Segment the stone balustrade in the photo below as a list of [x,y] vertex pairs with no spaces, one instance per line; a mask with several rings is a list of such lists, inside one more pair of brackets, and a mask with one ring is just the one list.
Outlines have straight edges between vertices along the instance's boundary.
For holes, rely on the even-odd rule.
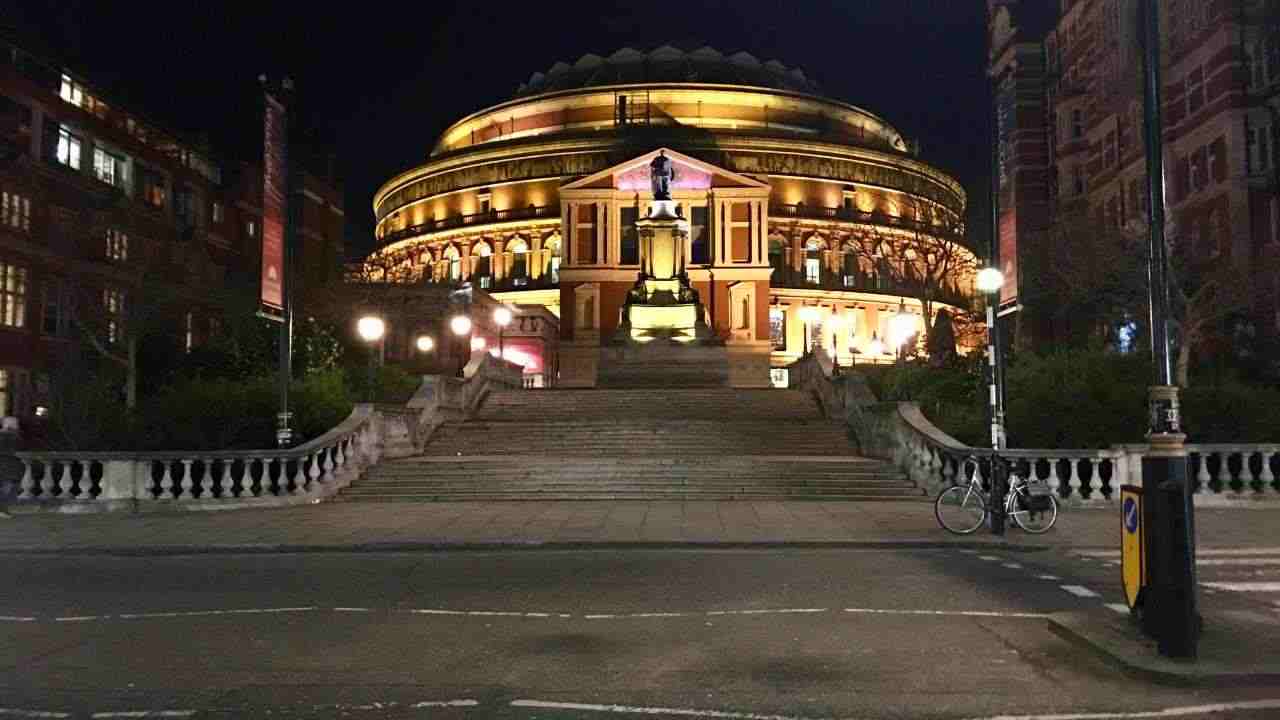
[[[944,487],[963,481],[959,467],[968,456],[989,457],[991,449],[967,446],[933,425],[914,402],[878,402],[867,388],[863,376],[851,371],[832,378],[822,357],[814,353],[790,365],[791,384],[810,393],[830,417],[847,421],[863,454],[894,461],[911,479],[934,495]],[[1146,444],[1118,444],[1106,449],[1090,450],[1056,449],[1007,449],[1000,452],[1022,475],[1043,478],[1059,497],[1070,504],[1095,504],[1118,500],[1120,485],[1141,485],[1141,459],[1149,449]],[[1280,444],[1190,444],[1185,445],[1197,504],[1222,504],[1259,499],[1280,499]],[[988,462],[980,462],[986,484]]]
[[208,510],[315,503],[332,496],[383,458],[401,457],[419,452],[433,429],[443,422],[471,414],[489,392],[498,387],[522,388],[520,366],[483,354],[466,367],[463,378],[428,376],[406,406],[357,405],[344,421],[324,435],[297,447],[283,450],[161,452],[149,453],[50,451],[12,453],[21,464],[14,510],[29,511],[80,512],[174,510]]

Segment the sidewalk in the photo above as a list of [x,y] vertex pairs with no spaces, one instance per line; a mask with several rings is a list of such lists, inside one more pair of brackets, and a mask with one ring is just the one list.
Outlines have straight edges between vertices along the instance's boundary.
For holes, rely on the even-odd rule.
[[[687,502],[596,501],[592,502],[335,503],[280,509],[169,513],[78,515],[20,515],[0,520],[0,553],[42,553],[79,552],[137,554],[391,550],[509,546],[707,546],[796,544],[813,545],[1000,545],[1023,548],[1117,548],[1120,512],[1116,508],[1064,509],[1052,531],[1035,537],[1012,526],[1003,538],[982,530],[968,536],[955,536],[938,527],[930,502],[691,501]],[[1201,508],[1196,517],[1200,546],[1280,546],[1280,505],[1270,504],[1227,509]]]

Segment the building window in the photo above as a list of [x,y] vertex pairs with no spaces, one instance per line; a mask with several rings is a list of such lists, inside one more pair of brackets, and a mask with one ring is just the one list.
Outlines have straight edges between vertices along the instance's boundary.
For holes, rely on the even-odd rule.
[[636,265],[640,264],[639,253],[639,239],[636,224],[638,217],[638,207],[621,207],[620,212],[620,265]]
[[42,332],[46,335],[58,337],[63,334],[64,326],[62,298],[63,286],[61,280],[50,280],[43,285],[43,313],[41,325]]
[[709,241],[709,209],[706,205],[698,206],[691,206],[690,230],[691,240],[691,263],[696,264],[710,264]]
[[1261,44],[1253,41],[1245,43],[1245,60],[1248,70],[1247,88],[1254,89],[1264,87],[1267,83],[1266,75],[1265,54],[1263,49],[1266,45],[1265,41]]
[[0,414],[7,415],[11,415],[12,409],[11,372],[7,369],[0,368]]
[[805,282],[811,284],[819,284],[821,277],[821,262],[819,258],[811,257],[805,257]]
[[248,219],[245,224],[245,233],[248,238],[256,238],[257,234],[257,224],[255,219]]
[[770,326],[770,339],[774,350],[786,351],[786,314],[785,309],[778,307],[771,307],[769,316]]
[[106,315],[106,328],[107,342],[112,343],[118,342],[122,339],[125,298],[123,291],[108,288],[103,290],[103,305]]
[[123,158],[117,156],[97,146],[94,150],[94,173],[99,180],[107,184],[123,188],[125,183],[124,172],[125,167]]
[[1271,135],[1271,124],[1260,124],[1248,128],[1247,137],[1247,149],[1246,156],[1248,172],[1265,172],[1270,170],[1272,166],[1272,157],[1270,145]]
[[550,264],[549,273],[552,283],[558,283],[559,279],[559,272],[561,261],[560,255],[555,255],[551,257]]
[[30,199],[12,192],[4,191],[0,193],[0,226],[11,229],[26,232],[30,232]]
[[223,204],[218,202],[212,202],[212,220],[216,223],[222,223],[225,218],[225,210]]
[[1190,176],[1191,188],[1193,192],[1203,189],[1207,183],[1206,158],[1206,152],[1204,147],[1200,147],[1193,151],[1190,157]]
[[142,166],[138,166],[136,171],[140,195],[144,203],[155,209],[162,209],[166,206],[167,195],[165,181],[161,175]]
[[25,309],[27,290],[27,270],[11,263],[0,261],[0,325],[13,328],[25,328]]
[[184,344],[185,352],[190,353],[194,346],[194,315],[191,311],[185,314],[184,337]]
[[1083,173],[1080,166],[1074,166],[1072,170],[1073,178],[1072,183],[1074,194],[1078,196],[1085,194],[1085,183]]
[[128,257],[128,235],[116,229],[109,229],[106,234],[106,258],[115,262],[125,262]]
[[64,73],[61,77],[61,82],[59,95],[64,101],[77,106],[83,106],[84,102],[84,95],[82,86],[77,83]]
[[1202,108],[1204,104],[1203,67],[1198,67],[1191,70],[1188,74],[1186,80],[1186,103],[1187,115],[1190,116]]
[[81,168],[81,139],[64,126],[59,126],[56,154],[56,158],[58,162],[76,170]]
[[1073,109],[1071,112],[1071,139],[1078,139],[1082,138],[1084,134],[1083,113],[1082,109]]

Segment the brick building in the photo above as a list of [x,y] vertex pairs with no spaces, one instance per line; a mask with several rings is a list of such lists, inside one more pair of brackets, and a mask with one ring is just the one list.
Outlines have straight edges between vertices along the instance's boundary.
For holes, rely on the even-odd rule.
[[[1082,204],[1094,227],[1139,229],[1145,224],[1147,197],[1137,0],[1056,0],[1056,9],[1039,0],[988,0],[990,44],[989,71],[994,83],[999,131],[1000,237],[1007,271],[1036,251],[1058,214]],[[1280,266],[1280,201],[1277,194],[1277,92],[1280,88],[1280,38],[1276,32],[1280,4],[1269,0],[1161,0],[1162,106],[1167,232],[1177,250],[1203,266],[1229,261],[1251,282],[1252,311],[1260,329],[1275,332],[1280,326],[1276,279]]]
[[[256,295],[262,221],[261,169],[251,165],[226,163],[203,144],[184,139],[109,99],[72,71],[32,53],[10,40],[0,38],[0,414],[29,418],[42,414],[50,369],[74,343],[91,335],[108,348],[121,342],[125,313],[144,274],[160,276],[178,290],[185,306],[170,308],[175,347],[190,350],[218,330],[218,312],[208,304],[211,289],[242,290],[251,298]],[[299,298],[312,286],[340,280],[344,222],[341,195],[330,181],[306,173],[296,190]],[[84,320],[92,314],[98,322],[91,329]]]

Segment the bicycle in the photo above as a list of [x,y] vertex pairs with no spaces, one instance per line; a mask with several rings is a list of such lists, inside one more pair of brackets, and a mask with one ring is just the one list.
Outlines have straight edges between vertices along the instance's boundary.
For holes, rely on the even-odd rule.
[[[935,515],[942,528],[956,534],[971,534],[988,521],[992,508],[987,495],[982,488],[978,456],[968,456],[960,467],[968,473],[968,484],[952,486],[941,492],[935,500]],[[1024,531],[1040,535],[1053,527],[1058,514],[1058,501],[1046,486],[1037,487],[1033,493],[1030,481],[1010,468],[1009,477],[1009,489],[1004,502],[1004,512]],[[1004,458],[993,455],[993,459],[1010,465]]]

